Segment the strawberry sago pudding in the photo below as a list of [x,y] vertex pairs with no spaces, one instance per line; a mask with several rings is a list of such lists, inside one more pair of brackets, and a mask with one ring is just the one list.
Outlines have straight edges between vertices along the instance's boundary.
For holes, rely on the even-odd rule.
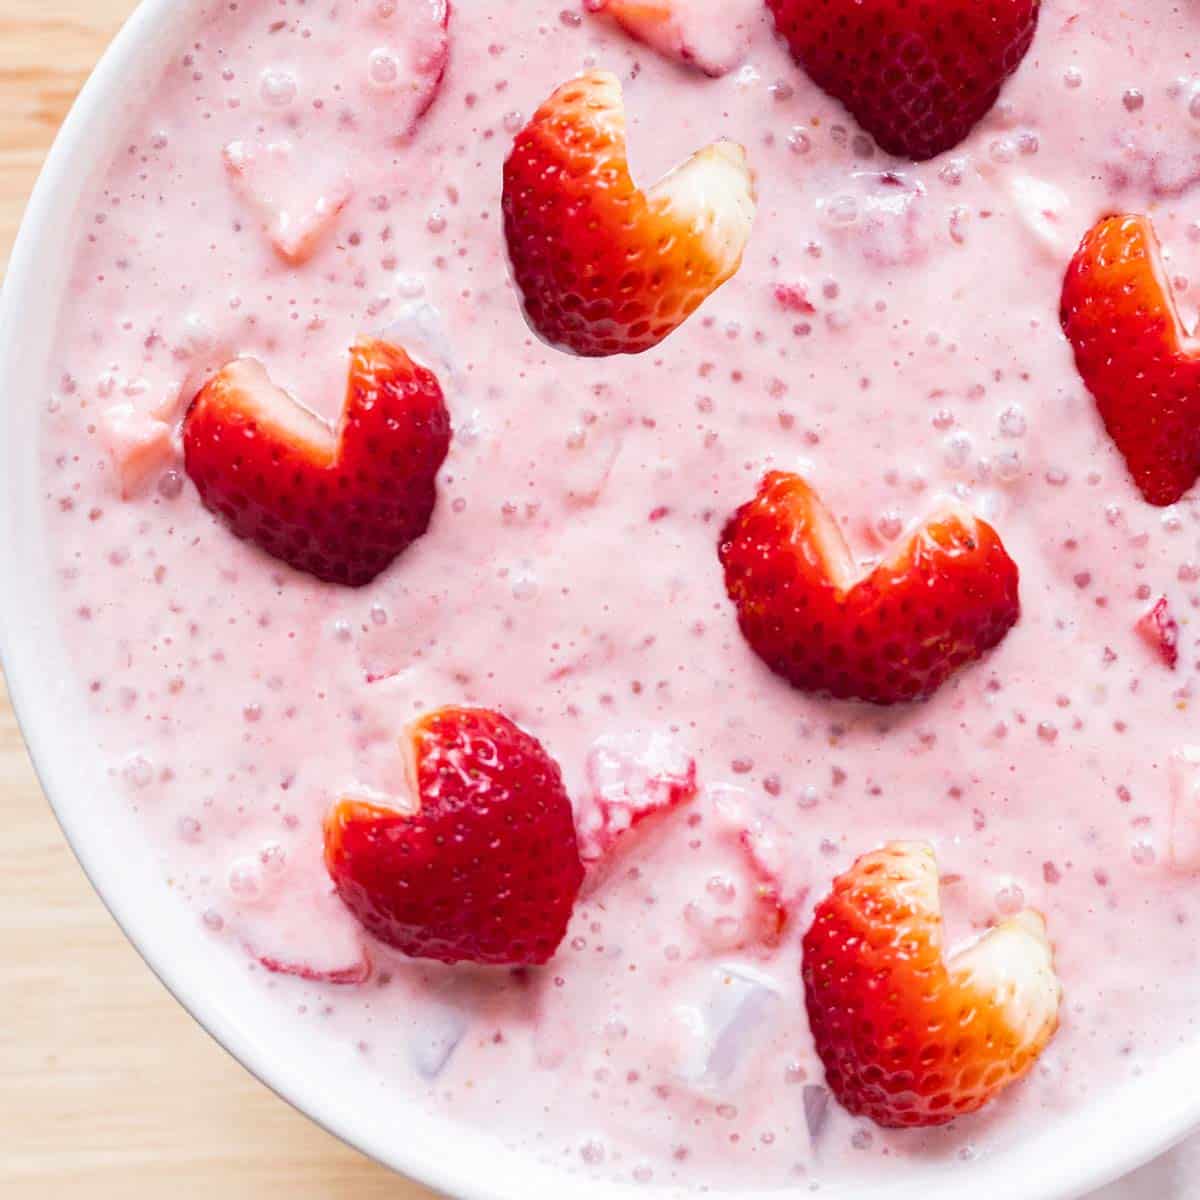
[[1188,276],[1200,265],[1200,80],[1189,58],[1200,14],[1170,0],[939,0],[522,0],[205,0],[84,207],[39,451],[63,628],[101,749],[178,901],[311,1040],[313,1059],[349,1047],[372,1082],[364,1105],[404,1096],[582,1176],[692,1188],[831,1187],[893,1177],[909,1159],[963,1165],[1056,1120],[1194,1037],[1200,994],[1200,740],[1195,715],[1200,373]]

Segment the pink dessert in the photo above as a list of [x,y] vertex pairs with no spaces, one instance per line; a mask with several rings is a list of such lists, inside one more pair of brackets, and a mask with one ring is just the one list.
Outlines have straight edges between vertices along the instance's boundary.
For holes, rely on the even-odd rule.
[[[957,112],[869,84],[870,61],[829,54],[829,5],[577,0],[345,0],[339,3],[206,3],[85,207],[41,452],[64,630],[102,749],[180,901],[316,1044],[357,1045],[383,1096],[420,1096],[431,1109],[586,1176],[719,1189],[872,1181],[919,1159],[965,1160],[1022,1138],[1191,1039],[1200,992],[1200,735],[1194,727],[1200,573],[1195,496],[1190,278],[1200,260],[1200,81],[1187,58],[1200,15],[1167,0],[1073,6],[1006,0],[1004,44],[980,49]],[[915,1037],[971,1010],[961,1039]]]

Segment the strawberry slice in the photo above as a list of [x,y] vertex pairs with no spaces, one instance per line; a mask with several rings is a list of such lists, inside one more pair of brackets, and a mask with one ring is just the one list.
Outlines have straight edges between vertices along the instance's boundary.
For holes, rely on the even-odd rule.
[[625,115],[620,82],[608,72],[592,72],[557,89],[518,135],[504,167],[502,199],[506,239],[513,275],[530,327],[548,343],[586,357],[640,353],[660,343],[739,268],[755,213],[754,185],[743,148],[726,140],[707,146],[644,193],[633,183],[627,162]]
[[1182,327],[1177,305],[1162,265],[1159,246],[1149,218],[1129,215],[1104,218],[1086,234],[1066,273],[1061,303],[1062,328],[1073,348],[1078,371],[1095,400],[1102,419],[1145,500],[1162,507],[1177,502],[1200,477],[1200,350]]
[[693,67],[712,77],[723,76],[738,66],[748,54],[752,35],[761,22],[761,0],[721,0],[718,8],[708,0],[585,0],[585,7],[591,12],[608,14],[631,36],[648,45],[664,56]]
[[739,509],[726,525],[719,548],[728,593],[736,608],[743,635],[765,664],[799,689],[886,704],[928,698],[958,669],[997,645],[1019,618],[1018,570],[989,524],[953,508],[931,518],[900,545],[894,555],[862,576],[835,521],[801,477],[783,471],[767,474],[755,498]]
[[263,551],[323,580],[358,587],[371,581],[427,529],[435,501],[435,479],[450,444],[450,423],[438,381],[431,372],[413,362],[402,349],[365,337],[353,345],[344,409],[336,431],[271,383],[264,368],[253,359],[234,359],[203,387],[188,409],[183,430],[186,469],[206,506],[221,518],[237,536],[255,542]]
[[929,159],[959,144],[994,105],[1005,81],[1017,69],[1033,42],[1041,0],[940,0],[936,3],[915,3],[904,0],[767,0],[778,30],[796,60],[818,86],[842,103],[885,152],[919,161]]
[[498,712],[480,709],[446,708],[422,716],[405,734],[412,787],[411,802],[404,808],[345,798],[334,805],[325,822],[325,863],[340,897],[370,934],[407,955],[452,963],[462,960],[491,965],[535,965],[551,959],[564,935],[583,877],[571,807],[557,764],[534,738]]
[[933,1126],[977,1110],[1028,1072],[1057,1029],[1061,993],[1042,916],[1028,909],[997,926],[966,949],[944,959],[937,865],[932,849],[922,844],[892,843],[859,859],[818,906],[803,944],[803,977],[809,1021],[830,1091],[850,1113],[867,1117],[884,1127]]

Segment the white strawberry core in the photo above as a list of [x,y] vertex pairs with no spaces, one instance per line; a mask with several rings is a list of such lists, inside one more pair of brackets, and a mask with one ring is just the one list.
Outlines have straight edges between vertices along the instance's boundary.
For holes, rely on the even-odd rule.
[[331,459],[336,449],[335,435],[326,422],[301,405],[284,390],[273,383],[263,365],[253,358],[240,358],[229,363],[221,371],[219,380],[226,394],[246,416],[253,418],[257,424],[283,441],[311,452],[314,456]]

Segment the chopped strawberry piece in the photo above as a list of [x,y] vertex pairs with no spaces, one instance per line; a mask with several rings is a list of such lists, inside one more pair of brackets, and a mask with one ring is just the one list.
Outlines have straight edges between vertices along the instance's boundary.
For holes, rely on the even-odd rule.
[[862,577],[836,523],[803,479],[790,473],[768,473],[756,497],[738,510],[725,527],[719,550],[729,596],[736,607],[743,636],[768,667],[800,689],[887,705],[929,697],[955,672],[999,644],[1019,617],[1018,571],[992,528],[970,514],[952,509],[928,520],[872,571]]
[[790,922],[793,899],[786,898],[782,881],[784,866],[782,850],[771,831],[751,813],[739,789],[722,786],[713,789],[716,842],[729,851],[735,870],[728,876],[709,877],[732,885],[729,898],[735,902],[732,910],[722,903],[723,888],[717,887],[717,903],[690,901],[685,912],[689,925],[708,951],[715,953],[749,950],[772,952],[779,946]]
[[420,718],[406,735],[413,791],[405,808],[346,798],[337,802],[325,819],[325,863],[340,897],[369,933],[408,956],[513,966],[541,964],[551,959],[564,935],[583,877],[571,807],[556,763],[533,737],[498,713],[482,709],[444,708]]
[[1159,656],[1169,669],[1175,670],[1179,659],[1179,626],[1175,619],[1171,616],[1166,598],[1162,597],[1155,604],[1138,622],[1136,628],[1140,636]]
[[1176,502],[1192,487],[1200,473],[1200,357],[1183,328],[1151,222],[1144,216],[1116,216],[1103,219],[1085,236],[1066,273],[1061,303],[1061,322],[1083,381],[1093,396],[1102,419],[1145,500],[1162,507]]
[[715,6],[708,0],[585,0],[585,7],[592,12],[608,14],[629,34],[650,46],[666,57],[694,67],[713,78],[725,75],[741,63],[748,52],[752,36],[761,21],[761,0],[722,0]]
[[242,860],[236,865],[240,887],[234,892],[226,924],[252,957],[270,972],[301,978],[311,982],[348,986],[367,982],[374,968],[359,927],[337,897],[326,878],[307,869],[307,863],[286,863],[281,855],[277,858],[256,857]]
[[255,148],[237,140],[224,148],[223,157],[228,176],[235,190],[258,214],[271,245],[283,260],[293,266],[301,265],[309,259],[335,226],[338,217],[351,198],[353,189],[348,176],[336,174],[314,180],[296,163],[295,148],[291,142],[282,141]]
[[427,529],[434,505],[436,476],[449,448],[451,426],[437,379],[400,349],[374,339],[361,339],[352,347],[346,399],[337,432],[272,384],[262,366],[250,358],[234,360],[205,385],[190,406],[183,429],[186,468],[203,501],[237,536],[255,542],[263,551],[324,580],[358,587],[371,581]]
[[170,461],[174,452],[170,425],[151,414],[139,411],[132,403],[122,402],[107,409],[101,414],[99,424],[100,435],[118,476],[121,497],[127,499],[142,489],[151,477]]
[[604,737],[594,745],[587,762],[589,793],[580,805],[576,817],[581,859],[590,866],[610,857],[616,847],[651,817],[659,817],[693,801],[697,793],[696,763],[691,756],[680,752],[668,736],[657,732],[647,736]]
[[996,926],[974,944],[945,959],[937,866],[932,850],[923,844],[894,843],[859,859],[818,906],[804,941],[802,971],[810,1026],[832,1095],[853,1115],[867,1117],[884,1127],[934,1126],[979,1109],[1028,1072],[1057,1029],[1061,992],[1042,916],[1028,909]]
[[512,272],[530,327],[548,343],[585,357],[640,353],[660,343],[739,268],[755,213],[753,180],[742,147],[722,140],[702,150],[645,192],[634,184],[627,164],[624,107],[619,81],[610,73],[591,72],[557,89],[518,135],[504,167],[503,200],[504,226]]
[[935,4],[890,0],[766,0],[778,29],[796,60],[818,86],[843,104],[884,151],[918,161],[931,158],[959,144],[994,105],[1005,81],[1017,69],[1033,42],[1041,0],[940,0]]

